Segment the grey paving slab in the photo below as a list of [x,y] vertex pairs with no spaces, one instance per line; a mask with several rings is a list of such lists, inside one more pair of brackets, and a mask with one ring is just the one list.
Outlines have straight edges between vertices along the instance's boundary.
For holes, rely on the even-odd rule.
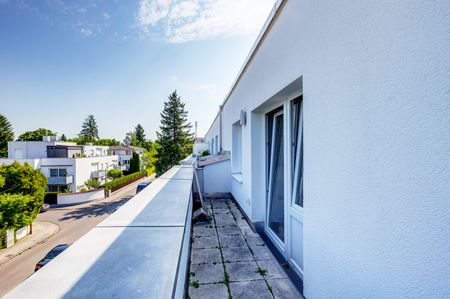
[[244,235],[244,237],[249,245],[265,245],[265,243],[261,237],[257,234],[246,234],[248,235]]
[[251,250],[252,251],[254,256],[257,261],[260,260],[267,260],[274,259],[273,255],[267,247],[268,246],[250,246]]
[[181,226],[185,224],[187,210],[189,202],[190,193],[192,183],[190,181],[162,180],[157,179],[149,186],[139,193],[118,210],[99,224],[98,227],[111,226],[172,226],[176,225]]
[[215,214],[214,217],[216,221],[216,222],[221,220],[228,221],[232,221],[234,222],[235,220],[233,216],[233,215],[225,213],[218,213],[220,214]]
[[233,248],[222,248],[222,251],[225,262],[229,262],[248,261],[254,261],[254,260],[253,256],[248,248],[249,247],[235,247]]
[[303,297],[297,290],[289,279],[268,279],[267,282],[271,287],[275,298],[278,299],[290,299],[303,298]]
[[234,282],[230,284],[230,291],[233,298],[244,299],[273,299],[273,298],[264,280],[255,280],[257,281]]
[[257,262],[258,266],[262,269],[266,271],[265,275],[266,279],[277,278],[287,278],[287,276],[285,272],[278,263],[278,262],[272,259],[273,260],[262,260]]
[[237,225],[234,219],[232,218],[230,219],[215,219],[215,223],[218,225],[225,226],[237,226]]
[[[120,227],[116,228],[95,228],[82,237],[74,244],[12,291],[6,298],[42,298],[43,294],[47,298],[171,298],[177,271],[179,254],[181,247],[184,228],[178,227],[165,228]],[[55,277],[64,277],[55,284]]]
[[221,246],[230,248],[231,247],[245,247],[247,246],[244,239],[241,235],[237,236],[229,236],[219,235],[220,243]]
[[229,299],[228,292],[228,290],[225,284],[221,283],[216,283],[218,284],[202,284],[197,287],[198,288],[191,286],[189,288],[189,295],[190,299]]
[[223,227],[219,226],[218,228],[217,226],[217,230],[219,234],[220,235],[225,236],[229,236],[242,235],[241,230],[236,226],[225,226]]
[[256,272],[258,267],[256,263],[257,262],[251,261],[249,262],[237,262],[227,263],[225,264],[226,270],[229,275],[229,279],[234,282],[238,281],[257,280],[263,279],[263,278],[260,274]]
[[203,237],[210,236],[214,236],[216,235],[216,231],[212,224],[195,224],[193,228],[193,237],[197,237],[199,236]]
[[220,282],[224,280],[224,272],[222,264],[201,264],[199,265],[191,264],[190,270],[191,274],[191,281],[197,281],[201,284],[208,283],[216,283]]
[[222,262],[219,249],[217,248],[213,248],[215,249],[193,249],[191,252],[191,264],[215,264],[220,263]]
[[203,249],[216,248],[219,246],[218,241],[216,236],[212,236],[210,237],[205,237],[193,238],[192,241],[192,248],[197,249]]
[[214,209],[214,215],[225,214],[227,214],[232,215],[230,210],[228,209],[220,208],[222,209]]

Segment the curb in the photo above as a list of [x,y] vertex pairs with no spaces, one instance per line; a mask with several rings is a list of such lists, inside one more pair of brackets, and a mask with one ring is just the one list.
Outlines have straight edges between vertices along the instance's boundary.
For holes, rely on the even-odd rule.
[[[28,245],[24,246],[23,249],[17,252],[9,254],[5,256],[4,257],[0,255],[0,265],[1,265],[9,261],[19,255],[34,247],[36,245],[42,243],[42,242],[47,240],[59,232],[59,226],[53,223],[49,222],[38,222],[41,223],[45,223],[45,224],[53,227],[53,232],[49,235],[43,235],[43,237],[38,238]],[[6,249],[2,249],[2,251],[5,250],[5,251],[9,249],[17,249],[17,247],[13,247],[25,242],[31,235],[29,235],[15,244],[11,247]]]

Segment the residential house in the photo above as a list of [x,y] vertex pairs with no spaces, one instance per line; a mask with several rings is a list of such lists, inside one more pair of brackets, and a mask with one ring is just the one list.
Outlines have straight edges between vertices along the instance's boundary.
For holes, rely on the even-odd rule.
[[126,145],[120,145],[116,146],[111,146],[110,148],[111,152],[113,155],[117,155],[119,159],[119,168],[122,170],[129,170],[130,166],[130,161],[132,157],[133,153],[137,153],[140,156],[142,156],[144,152],[144,149],[139,147],[132,146]]
[[100,183],[105,183],[106,172],[111,169],[118,167],[118,156],[111,154],[108,146],[99,146],[90,144],[84,145],[77,145],[77,143],[58,141],[55,136],[44,136],[43,141],[16,141],[8,142],[8,158],[0,159],[0,164],[12,164],[15,160],[22,164],[26,163],[30,164],[33,168],[38,169],[47,177],[48,181],[47,191],[56,192],[63,192],[67,190],[74,192],[79,190],[84,187],[84,183],[91,178],[99,179]]

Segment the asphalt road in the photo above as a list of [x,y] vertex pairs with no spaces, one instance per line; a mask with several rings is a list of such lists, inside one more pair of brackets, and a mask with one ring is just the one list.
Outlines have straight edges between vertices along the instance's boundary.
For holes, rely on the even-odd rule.
[[47,212],[39,214],[37,221],[43,221],[55,223],[59,226],[59,231],[51,237],[0,266],[0,298],[3,296],[33,273],[35,265],[42,258],[54,247],[59,244],[70,243],[74,242],[89,231],[100,222],[135,195],[136,186],[138,183],[149,179],[144,179],[136,182],[116,192],[108,198],[98,201],[79,205],[56,208],[52,208]]

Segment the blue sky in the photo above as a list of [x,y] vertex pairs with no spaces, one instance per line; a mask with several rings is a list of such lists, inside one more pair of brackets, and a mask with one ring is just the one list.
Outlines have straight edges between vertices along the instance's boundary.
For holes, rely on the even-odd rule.
[[99,125],[100,137],[122,140],[127,132],[133,130],[137,123],[142,123],[148,137],[154,139],[159,123],[163,103],[175,88],[185,102],[191,123],[199,121],[199,135],[204,134],[215,116],[219,105],[223,100],[257,36],[275,1],[271,0],[119,0],[89,1],[49,0],[0,0],[0,112],[10,120],[17,136],[25,131],[44,127],[72,137],[79,133],[82,121],[89,114],[94,114]]

